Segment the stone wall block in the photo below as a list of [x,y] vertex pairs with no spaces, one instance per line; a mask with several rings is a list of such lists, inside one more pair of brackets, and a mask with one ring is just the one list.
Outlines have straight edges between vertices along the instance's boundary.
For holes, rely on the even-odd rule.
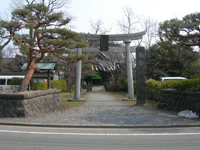
[[199,114],[200,114],[200,102],[197,102],[196,107],[195,105],[194,111]]
[[12,101],[11,100],[7,100],[7,102],[6,106],[10,107],[14,106],[12,104]]
[[181,100],[179,98],[176,102],[176,106],[180,106]]
[[15,107],[15,111],[14,112],[20,116],[23,116],[24,114],[24,110],[23,106],[17,106],[19,107]]
[[191,110],[200,114],[200,92],[195,92],[181,91],[177,91],[172,89],[168,89],[166,90],[161,90],[162,95],[161,96],[161,100],[159,106],[159,108],[167,109],[168,110],[172,110],[177,112],[183,110],[187,110],[185,109]]
[[162,102],[159,103],[159,108],[165,108],[166,107],[166,103]]
[[5,107],[7,106],[8,102],[7,101],[3,101],[2,105]]
[[13,118],[15,118],[19,116],[14,112],[9,116]]
[[23,99],[18,99],[17,102],[17,106],[23,106]]
[[3,113],[3,117],[7,118],[12,116],[9,115],[6,111],[4,112]]
[[40,91],[31,93],[21,94],[0,94],[0,117],[26,117],[42,115],[42,114],[51,112],[56,110],[62,108],[62,105],[59,94],[62,91],[60,90],[49,90],[45,91]]
[[28,105],[29,102],[28,99],[24,99],[22,102],[23,105]]
[[14,107],[11,105],[12,106],[7,106],[6,109],[7,113],[10,115],[14,113],[15,111]]
[[179,106],[184,106],[185,101],[184,101],[182,98]]

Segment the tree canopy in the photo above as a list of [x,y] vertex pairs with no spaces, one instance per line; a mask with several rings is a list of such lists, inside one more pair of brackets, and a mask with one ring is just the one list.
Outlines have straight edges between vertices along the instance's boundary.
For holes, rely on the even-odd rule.
[[194,46],[200,47],[200,31],[199,27],[200,23],[200,13],[195,13],[193,14],[189,14],[182,18],[182,20],[175,18],[176,19],[167,20],[160,24],[158,33],[159,35],[160,41],[156,44],[151,47],[147,53],[147,57],[146,74],[147,78],[151,78],[158,79],[162,76],[184,76],[190,78],[198,77],[194,69],[191,69],[194,65],[200,58],[198,53],[194,51]]
[[65,17],[65,13],[59,9],[62,3],[59,4],[60,0],[48,0],[38,1],[34,0],[30,1],[27,0],[26,5],[22,5],[19,9],[15,9],[12,13],[12,19],[17,22],[21,23],[26,31],[27,34],[18,34],[14,33],[13,36],[16,43],[20,45],[24,49],[29,49],[29,62],[27,66],[28,72],[25,78],[22,83],[20,91],[24,91],[34,72],[42,72],[37,68],[36,64],[43,59],[46,53],[50,53],[66,61],[77,61],[81,59],[85,58],[85,55],[73,56],[68,54],[70,53],[69,48],[81,48],[89,45],[85,42],[81,35],[73,31],[67,29],[66,26],[72,19],[69,17]]
[[10,20],[12,21],[6,21],[1,18],[0,21],[0,73],[2,70],[2,61],[1,63],[3,56],[3,49],[11,42],[12,38],[12,37],[16,31],[20,30],[22,26],[22,24],[16,21]]
[[194,63],[200,59],[198,58],[200,58],[198,54],[193,52],[191,48],[183,47],[176,45],[176,46],[171,43],[172,42],[166,41],[162,41],[150,47],[146,55],[146,77],[148,78],[152,78],[158,80],[159,80],[160,77],[165,76],[184,76],[188,78],[192,78],[197,77],[195,74],[195,70],[191,70],[191,67],[192,69]]
[[61,27],[69,23],[72,20],[69,18],[64,18],[64,13],[62,12],[52,12],[52,10],[47,6],[43,3],[32,3],[34,4],[29,4],[25,5],[23,9],[17,9],[12,12],[13,21],[14,20],[21,22],[22,22],[25,28],[30,30],[30,34],[22,34],[14,35],[14,40],[19,44],[24,47],[29,49],[30,53],[34,52],[47,53],[52,53],[57,56],[63,59],[68,60],[70,59],[70,57],[66,58],[61,54],[66,54],[70,52],[66,49],[69,48],[83,47],[87,46],[87,45],[79,34],[75,32],[66,29]]
[[177,18],[169,20],[167,20],[162,23],[160,23],[159,32],[159,36],[161,40],[167,40],[175,42],[176,44],[180,44],[182,46],[190,46],[188,47],[195,46],[200,46],[200,13],[193,13],[187,15],[181,19],[177,19]]

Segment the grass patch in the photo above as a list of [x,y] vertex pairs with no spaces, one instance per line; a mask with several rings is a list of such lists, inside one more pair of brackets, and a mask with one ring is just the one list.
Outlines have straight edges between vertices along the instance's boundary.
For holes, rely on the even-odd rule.
[[113,97],[115,98],[113,99],[115,99],[122,103],[130,105],[135,105],[136,103],[136,101],[122,101],[122,99],[127,98],[127,92],[108,92],[109,95]]
[[[115,99],[122,103],[130,105],[136,105],[137,101],[122,101],[122,99],[127,98],[127,92],[109,92],[107,93]],[[157,101],[149,100],[145,100],[145,104],[141,105],[138,105],[138,107],[142,107],[150,109],[157,109],[159,104],[159,102]]]
[[159,104],[159,102],[158,101],[150,100],[145,100],[145,104],[144,104],[141,106],[147,108],[152,109],[157,109]]
[[[65,93],[60,93],[60,96],[63,107],[63,109],[69,109],[74,107],[78,107],[84,104],[86,102],[74,102],[68,101],[69,98],[73,98],[74,97],[74,93],[70,93],[64,92]],[[87,93],[81,93],[80,97],[83,98],[87,99]]]

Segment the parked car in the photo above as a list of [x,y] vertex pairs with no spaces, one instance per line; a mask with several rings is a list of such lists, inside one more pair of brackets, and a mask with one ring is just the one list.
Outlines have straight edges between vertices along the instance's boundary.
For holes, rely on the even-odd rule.
[[161,77],[161,82],[169,80],[177,80],[175,81],[182,80],[187,80],[187,78],[183,77]]
[[23,80],[24,76],[0,76],[0,93],[10,93],[8,92],[18,91],[18,90],[20,86],[20,85],[13,84],[11,81],[12,78],[22,78]]
[[47,79],[36,79],[38,78],[34,79],[33,78],[33,82],[47,82]]

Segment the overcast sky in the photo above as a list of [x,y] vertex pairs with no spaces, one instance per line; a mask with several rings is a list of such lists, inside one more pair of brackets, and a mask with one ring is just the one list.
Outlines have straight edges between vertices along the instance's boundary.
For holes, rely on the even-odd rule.
[[[160,22],[173,18],[178,17],[180,18],[190,13],[199,12],[200,0],[169,0],[165,1],[159,0],[71,0],[70,9],[66,10],[72,15],[76,17],[76,20],[72,24],[77,28],[73,29],[78,32],[86,32],[86,33],[90,31],[90,20],[96,21],[100,19],[103,21],[106,28],[111,28],[112,26],[112,31],[109,33],[115,34],[120,32],[116,24],[117,20],[121,19],[123,15],[122,7],[128,6],[132,8],[136,14],[141,16],[150,17]],[[5,13],[9,14],[9,5],[12,0],[0,0],[0,9],[1,15],[5,15]]]

